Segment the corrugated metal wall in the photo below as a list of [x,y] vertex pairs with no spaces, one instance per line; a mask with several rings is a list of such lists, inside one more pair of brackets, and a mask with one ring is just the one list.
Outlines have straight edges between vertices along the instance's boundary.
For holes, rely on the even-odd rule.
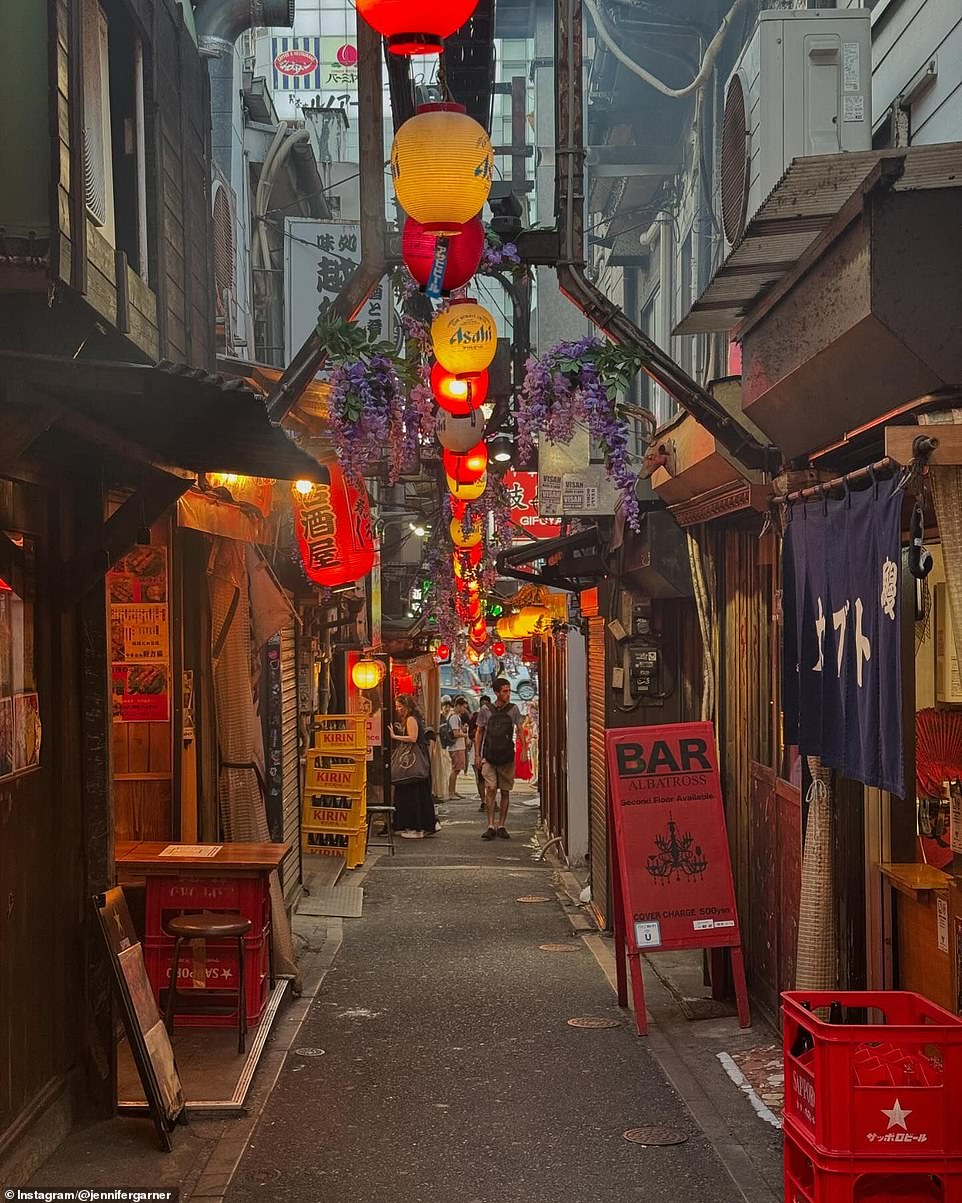
[[[567,850],[567,747],[566,644],[564,640],[559,641],[550,636],[542,637],[539,668],[540,708],[540,785],[543,817],[551,838],[561,837]],[[550,766],[550,771],[544,772],[544,766]]]
[[285,901],[292,906],[300,890],[301,873],[300,854],[300,812],[301,808],[298,733],[298,707],[295,627],[293,623],[280,631],[281,719],[282,741],[282,793],[283,839],[290,842],[291,846],[283,861],[281,869]]

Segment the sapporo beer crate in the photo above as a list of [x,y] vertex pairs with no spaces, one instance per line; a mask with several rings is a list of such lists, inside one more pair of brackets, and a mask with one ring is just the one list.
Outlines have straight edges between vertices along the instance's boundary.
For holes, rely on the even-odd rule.
[[[916,994],[902,991],[826,992],[793,991],[782,994],[786,1121],[811,1145],[813,1153],[821,1156],[916,1159],[962,1158],[962,1020]],[[833,1003],[840,1022],[827,1022]]]
[[937,1156],[900,1160],[884,1154],[867,1157],[827,1156],[816,1150],[790,1119],[786,1118],[783,1129],[784,1203],[962,1203],[962,1159]]
[[[178,968],[176,1025],[181,1026],[210,1026],[237,1027],[236,999],[239,977],[236,939],[222,941],[185,941],[181,948]],[[266,1005],[269,991],[269,937],[245,938],[245,993],[248,1025],[258,1024]],[[168,938],[161,940],[146,938],[144,951],[148,976],[162,1014],[166,1005],[172,969],[174,941]],[[196,1001],[197,1011],[190,1010]]]
[[312,752],[328,756],[342,756],[367,755],[367,726],[365,717],[361,715],[314,715],[312,722]]
[[312,747],[306,754],[305,777],[305,793],[310,794],[333,794],[363,792],[366,787],[366,757],[362,754],[351,757],[333,757]]
[[354,869],[364,863],[367,834],[366,825],[361,825],[354,830],[334,831],[326,830],[316,831],[302,830],[302,850],[306,854],[344,857],[347,869]]
[[167,923],[170,918],[181,913],[202,911],[239,913],[251,921],[253,933],[259,933],[269,926],[271,919],[269,890],[265,879],[255,878],[193,879],[186,877],[155,878],[147,894],[146,935],[156,937],[165,937]]
[[366,822],[366,797],[364,793],[354,792],[343,792],[338,794],[330,793],[305,796],[302,808],[302,828],[306,831],[332,831],[355,830]]

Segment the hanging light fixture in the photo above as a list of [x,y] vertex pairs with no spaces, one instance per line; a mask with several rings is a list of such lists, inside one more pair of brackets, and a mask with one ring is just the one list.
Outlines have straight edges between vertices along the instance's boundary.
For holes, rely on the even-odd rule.
[[433,394],[440,408],[455,417],[466,417],[478,410],[484,402],[487,394],[489,379],[486,369],[472,379],[460,378],[446,369],[436,361],[432,366],[431,375],[431,385]]
[[366,652],[362,657],[355,662],[351,670],[352,681],[359,690],[368,690],[377,688],[381,683],[385,674],[385,667],[380,661],[373,658]]
[[493,149],[487,133],[481,125],[467,114],[464,106],[451,102],[418,105],[416,114],[401,125],[395,136],[391,153],[391,168],[397,201],[403,210],[434,235],[452,236],[481,212],[490,192],[493,169]]
[[511,462],[514,452],[514,445],[512,437],[509,433],[501,431],[488,441],[488,448],[493,463],[506,464]]
[[[449,236],[444,269],[440,284],[441,296],[465,286],[478,270],[483,252],[485,240],[484,227],[479,216],[461,225],[456,233]],[[402,233],[401,256],[410,274],[423,291],[429,283],[438,249],[438,236],[410,217],[405,221]]]
[[449,307],[436,315],[431,326],[432,344],[436,358],[443,368],[461,378],[472,379],[480,375],[493,361],[497,348],[497,328],[493,315],[472,298],[460,298],[451,302]]
[[391,53],[402,56],[437,55],[443,51],[442,41],[462,27],[471,18],[479,0],[445,0],[445,4],[439,4],[434,0],[356,0],[357,12],[386,40],[388,49]]

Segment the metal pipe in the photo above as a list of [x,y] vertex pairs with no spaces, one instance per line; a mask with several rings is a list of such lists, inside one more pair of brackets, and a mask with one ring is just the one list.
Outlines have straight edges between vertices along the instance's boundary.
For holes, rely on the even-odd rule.
[[694,380],[635,324],[620,307],[609,300],[585,275],[584,238],[585,152],[583,115],[583,0],[557,0],[555,29],[556,69],[556,209],[560,249],[557,271],[560,290],[615,343],[642,355],[644,370],[746,467],[773,471],[780,459],[776,449],[759,442],[729,415],[722,405]]
[[536,863],[545,861],[547,850],[555,845],[559,846],[562,857],[567,868],[570,864],[568,857],[564,847],[563,837],[558,837],[554,838],[546,843],[541,849],[539,853],[534,859]]
[[296,0],[200,0],[194,15],[200,53],[207,57],[219,58],[231,53],[235,42],[242,32],[251,28],[272,27],[291,28],[295,17]]

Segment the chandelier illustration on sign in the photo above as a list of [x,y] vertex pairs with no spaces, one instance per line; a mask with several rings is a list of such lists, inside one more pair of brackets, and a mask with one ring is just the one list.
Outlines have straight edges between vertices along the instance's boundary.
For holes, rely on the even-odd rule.
[[659,853],[648,856],[646,867],[648,874],[665,883],[675,874],[675,880],[694,879],[701,878],[708,866],[708,862],[699,844],[692,848],[694,837],[690,832],[680,835],[672,815],[669,813],[667,836],[656,836],[654,840]]

